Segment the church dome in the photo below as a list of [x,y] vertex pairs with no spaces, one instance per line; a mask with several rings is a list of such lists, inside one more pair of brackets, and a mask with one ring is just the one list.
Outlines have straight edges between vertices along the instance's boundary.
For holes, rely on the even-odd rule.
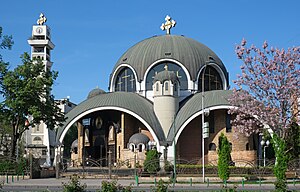
[[153,82],[160,81],[162,84],[165,81],[169,80],[174,84],[177,80],[179,83],[179,80],[176,74],[174,73],[176,72],[165,70],[163,71],[162,71],[156,74],[154,78]]
[[78,148],[78,139],[77,139],[73,141],[71,145],[71,149],[74,150],[76,148]]
[[133,143],[134,144],[136,145],[141,144],[141,143],[146,145],[150,140],[149,137],[144,134],[140,133],[135,133],[137,134],[132,135],[129,140],[129,144]]
[[99,88],[94,88],[96,89],[91,90],[88,95],[87,99],[89,99],[95,96],[106,93],[105,91]]
[[174,35],[164,35],[160,36],[155,36],[144,40],[136,44],[130,48],[123,54],[114,67],[113,72],[120,67],[124,65],[128,65],[134,69],[137,75],[137,79],[139,82],[143,80],[146,70],[155,62],[166,59],[173,60],[181,63],[185,66],[189,73],[193,81],[197,79],[197,76],[200,70],[203,66],[208,61],[214,62],[223,72],[227,77],[227,71],[224,65],[217,55],[210,49],[206,46],[193,39],[182,36]]

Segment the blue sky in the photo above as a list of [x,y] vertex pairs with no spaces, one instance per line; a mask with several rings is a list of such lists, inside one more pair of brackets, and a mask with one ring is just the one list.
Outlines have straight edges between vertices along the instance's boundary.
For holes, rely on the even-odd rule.
[[44,0],[5,0],[1,2],[0,21],[4,34],[12,35],[15,43],[11,51],[1,50],[4,60],[10,62],[12,68],[21,62],[19,58],[23,52],[30,52],[30,47],[27,43],[27,39],[31,36],[32,25],[36,24],[39,15],[42,11],[49,20],[45,23],[52,28],[52,41],[56,46],[52,53],[53,69],[59,72],[59,76],[53,88],[53,93],[56,99],[70,97],[72,102],[79,103],[86,99],[88,92],[97,86],[107,91],[109,76],[116,62],[126,50],[143,39],[156,35],[162,35],[166,33],[160,30],[160,26],[168,13],[177,23],[176,27],[172,30],[171,34],[184,35],[194,39],[208,46],[220,57],[230,73],[230,85],[240,71],[239,67],[241,63],[237,59],[234,52],[234,47],[244,37],[251,43],[259,45],[266,39],[270,45],[287,48],[293,46],[299,46],[300,42],[300,0],[287,0],[283,1],[275,0],[206,0],[177,0],[173,1],[149,0],[112,0],[108,1],[90,0],[85,1],[55,0],[48,1]]

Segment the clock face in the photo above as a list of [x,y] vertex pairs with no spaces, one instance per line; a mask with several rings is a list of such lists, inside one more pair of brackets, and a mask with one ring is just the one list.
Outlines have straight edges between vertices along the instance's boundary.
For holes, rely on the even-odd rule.
[[41,27],[37,27],[39,28],[36,28],[36,32],[39,34],[40,34],[44,31],[43,30]]

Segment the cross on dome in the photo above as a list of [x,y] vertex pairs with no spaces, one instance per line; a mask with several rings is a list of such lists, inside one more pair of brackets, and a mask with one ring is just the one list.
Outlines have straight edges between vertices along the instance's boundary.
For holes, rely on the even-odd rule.
[[160,28],[163,30],[166,30],[167,31],[167,35],[171,34],[170,33],[170,29],[173,27],[175,27],[176,23],[176,21],[175,20],[171,20],[171,18],[168,14],[165,18],[166,22],[164,24],[163,22]]
[[39,25],[43,25],[47,20],[47,18],[43,15],[45,14],[41,13],[38,20],[37,21],[38,26]]

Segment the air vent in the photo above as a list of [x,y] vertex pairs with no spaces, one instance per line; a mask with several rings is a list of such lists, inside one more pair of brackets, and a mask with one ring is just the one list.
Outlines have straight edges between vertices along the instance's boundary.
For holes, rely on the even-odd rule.
[[123,61],[126,61],[127,59],[128,58],[123,58],[122,62]]
[[167,56],[170,56],[172,54],[169,52],[165,52],[166,57]]

